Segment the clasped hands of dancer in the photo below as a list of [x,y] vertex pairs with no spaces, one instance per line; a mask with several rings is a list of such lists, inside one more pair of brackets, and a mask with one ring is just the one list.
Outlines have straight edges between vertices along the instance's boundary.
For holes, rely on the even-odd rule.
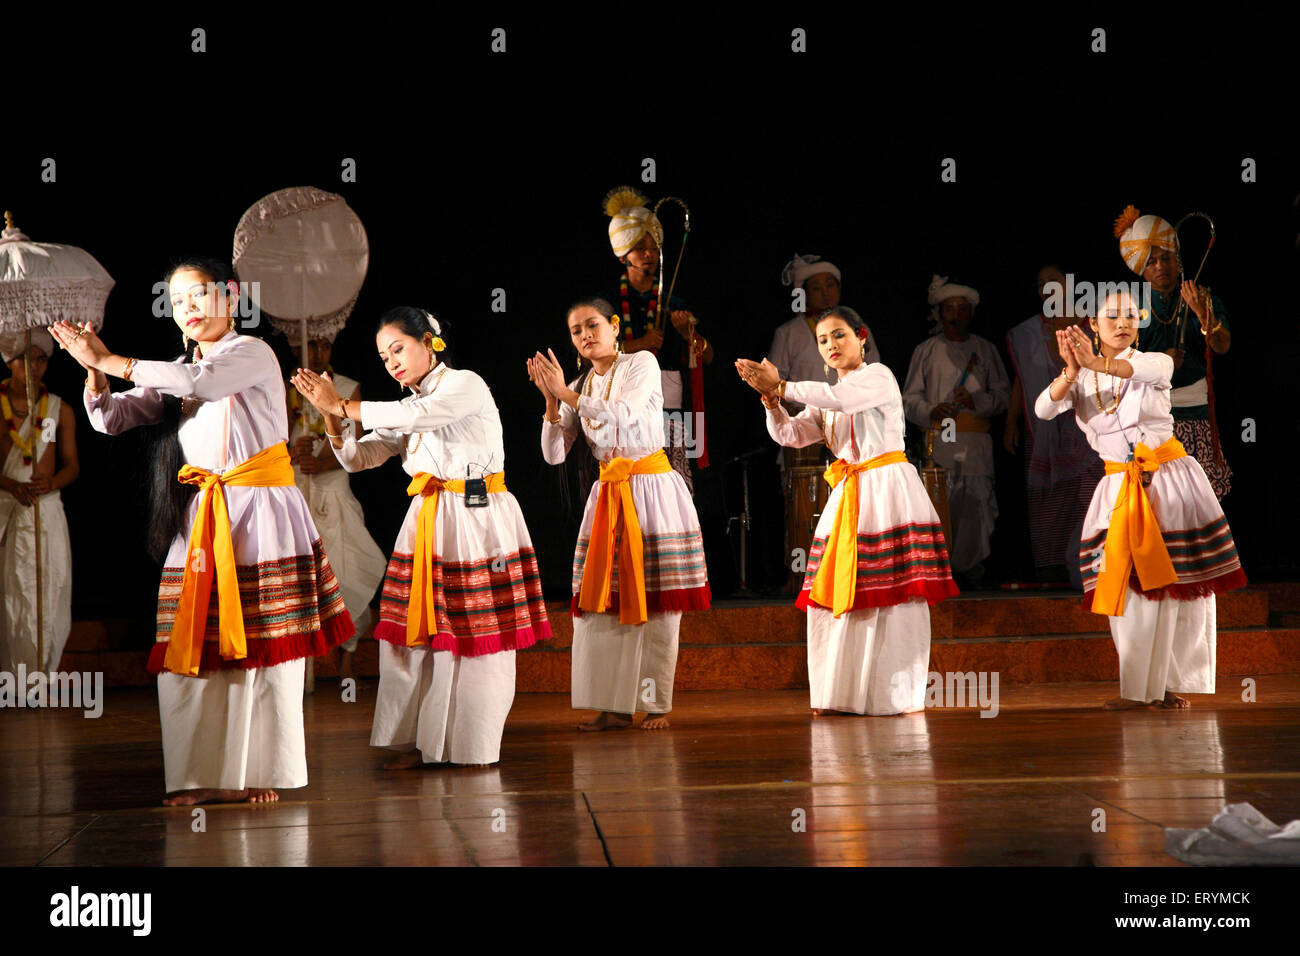
[[765,407],[772,409],[776,408],[784,397],[784,393],[787,382],[782,380],[778,371],[766,357],[760,362],[744,359],[737,359],[734,364],[741,379],[758,392]]
[[341,448],[345,436],[343,430],[347,423],[355,419],[351,416],[360,414],[359,402],[351,399],[343,399],[339,394],[328,372],[318,373],[306,368],[299,368],[289,380],[303,398],[312,404],[325,418],[325,436],[335,448]]
[[529,379],[538,389],[546,400],[546,419],[553,424],[559,424],[558,404],[562,402],[569,405],[576,413],[578,408],[579,394],[568,387],[560,362],[552,350],[548,348],[545,356],[539,351],[531,358],[527,359],[526,364]]

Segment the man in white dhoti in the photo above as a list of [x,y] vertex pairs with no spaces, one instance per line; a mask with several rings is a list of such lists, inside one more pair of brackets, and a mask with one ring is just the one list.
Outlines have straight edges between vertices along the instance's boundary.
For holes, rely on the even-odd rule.
[[[0,669],[13,673],[23,664],[28,672],[57,670],[71,626],[71,558],[68,528],[59,491],[77,478],[79,471],[73,413],[58,396],[48,393],[42,382],[53,347],[53,337],[44,328],[33,331],[29,365],[38,392],[35,414],[28,406],[26,378],[26,333],[0,335],[0,349],[10,374],[0,385],[0,409],[5,421],[0,446],[3,473],[0,477]],[[33,505],[39,501],[41,536],[41,582],[44,658],[38,661],[35,515]]]
[[[326,438],[325,417],[293,388],[287,386],[291,457],[296,483],[311,508],[312,517],[337,578],[344,601],[357,630],[352,637],[335,649],[340,680],[353,677],[352,660],[360,634],[368,630],[371,617],[370,603],[383,579],[388,561],[366,528],[362,507],[351,491],[349,476],[335,456]],[[306,366],[318,375],[329,371],[338,394],[350,401],[361,402],[359,382],[334,372],[330,364],[333,342],[331,337],[320,336],[309,340]],[[299,344],[293,351],[301,362]]]
[[983,561],[990,553],[989,542],[998,512],[994,488],[993,444],[989,434],[991,418],[1007,409],[1009,390],[1008,375],[993,343],[968,331],[979,299],[978,291],[935,275],[927,293],[936,332],[913,352],[902,400],[908,420],[923,429],[935,429],[934,460],[946,470],[953,539],[949,544],[950,563],[960,585],[969,586],[984,577]]

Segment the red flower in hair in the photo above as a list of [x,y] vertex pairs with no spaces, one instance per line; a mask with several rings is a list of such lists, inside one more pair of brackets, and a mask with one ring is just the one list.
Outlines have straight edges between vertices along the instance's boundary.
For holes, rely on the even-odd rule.
[[856,331],[858,339],[865,340],[867,339],[867,330],[864,328],[858,328]]

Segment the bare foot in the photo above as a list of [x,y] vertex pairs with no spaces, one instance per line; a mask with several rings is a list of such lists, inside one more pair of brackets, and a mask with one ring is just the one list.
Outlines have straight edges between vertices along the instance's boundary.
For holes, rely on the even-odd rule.
[[232,803],[243,802],[249,799],[249,790],[194,789],[193,790],[179,791],[165,798],[162,802],[164,806],[185,806],[206,803]]
[[813,708],[812,713],[814,717],[847,715],[854,716],[859,716],[852,712],[832,709],[823,709]]
[[267,788],[249,788],[247,792],[247,802],[254,803],[269,803],[278,801],[279,797],[275,790]]
[[422,753],[417,749],[412,751],[403,753],[383,764],[383,769],[388,770],[403,770],[412,769],[421,766],[423,762]]
[[578,724],[578,729],[584,731],[597,731],[623,729],[631,725],[632,720],[631,715],[614,714],[607,712],[602,712],[594,719]]
[[1159,705],[1162,709],[1186,709],[1190,708],[1190,701],[1186,698],[1167,691],[1164,698]]
[[1148,702],[1132,700],[1121,697],[1117,697],[1104,702],[1103,709],[1108,710],[1116,710],[1139,709],[1153,706],[1154,702]]
[[667,729],[669,726],[668,714],[653,714],[647,713],[639,726],[641,730],[648,730]]

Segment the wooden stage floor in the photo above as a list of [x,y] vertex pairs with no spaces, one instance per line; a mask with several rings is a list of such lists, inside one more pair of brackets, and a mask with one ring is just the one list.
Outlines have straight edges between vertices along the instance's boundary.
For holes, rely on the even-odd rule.
[[902,717],[810,717],[806,691],[703,691],[679,694],[670,731],[579,733],[566,694],[517,694],[498,767],[382,772],[380,751],[367,746],[377,682],[363,680],[357,703],[341,703],[335,681],[321,681],[305,707],[310,785],[269,806],[209,805],[199,831],[192,809],[159,807],[163,778],[156,694],[148,689],[108,690],[103,716],[86,720],[78,710],[0,710],[0,864],[12,866],[451,865],[1179,865],[1164,851],[1164,827],[1204,827],[1226,803],[1247,801],[1279,824],[1300,817],[1300,676],[1260,676],[1255,703],[1242,702],[1240,678],[1222,678],[1216,697],[1194,697],[1191,711],[1102,712],[1100,702],[1118,691],[1114,682],[1003,686],[998,716],[982,719],[975,709],[942,708]]

